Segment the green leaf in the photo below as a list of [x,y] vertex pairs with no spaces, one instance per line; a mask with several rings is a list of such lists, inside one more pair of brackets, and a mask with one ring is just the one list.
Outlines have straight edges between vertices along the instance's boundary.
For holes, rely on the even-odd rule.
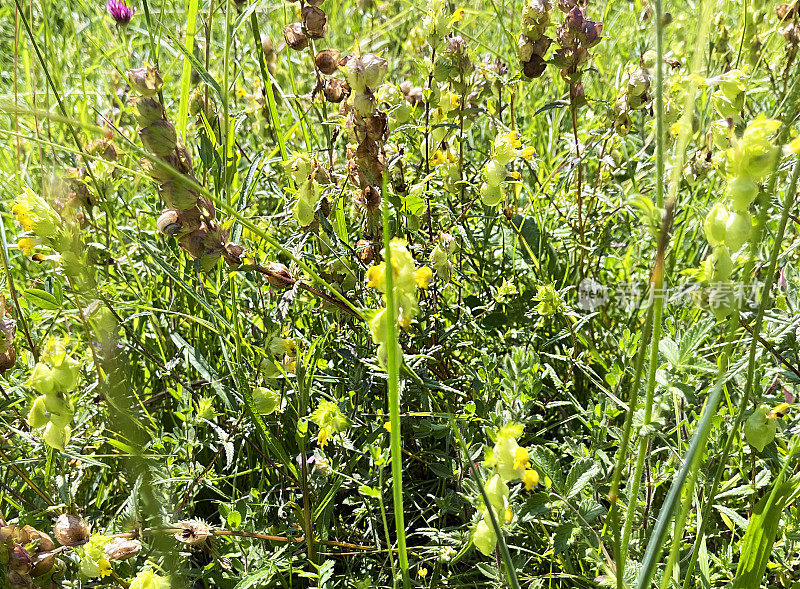
[[271,578],[275,571],[274,565],[270,563],[270,564],[249,574],[238,583],[235,585],[234,589],[249,589],[255,587],[262,587],[266,585],[265,581]]
[[27,300],[37,307],[48,310],[58,310],[62,307],[54,295],[41,289],[32,288],[24,291],[24,294]]
[[590,459],[585,458],[574,465],[567,477],[565,485],[565,489],[567,490],[566,497],[568,499],[579,494],[586,486],[600,471],[599,465]]
[[759,587],[763,578],[777,534],[782,512],[790,502],[794,500],[800,491],[800,477],[796,476],[791,479],[776,483],[770,494],[762,498],[757,504],[749,523],[743,540],[741,554],[731,589],[748,589]]

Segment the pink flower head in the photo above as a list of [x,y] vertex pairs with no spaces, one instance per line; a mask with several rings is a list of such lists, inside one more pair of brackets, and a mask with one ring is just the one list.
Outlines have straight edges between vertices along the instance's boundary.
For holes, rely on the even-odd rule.
[[123,26],[128,24],[135,13],[136,9],[127,5],[124,0],[108,0],[107,5],[107,9],[109,13],[118,25]]

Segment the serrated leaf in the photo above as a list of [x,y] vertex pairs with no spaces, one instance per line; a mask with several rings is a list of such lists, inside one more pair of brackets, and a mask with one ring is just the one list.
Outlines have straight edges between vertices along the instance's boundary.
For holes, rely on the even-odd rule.
[[585,458],[577,462],[570,471],[565,484],[565,488],[567,491],[566,498],[569,499],[579,494],[586,486],[600,471],[599,465],[589,458]]
[[672,339],[664,337],[659,343],[659,350],[672,367],[677,368],[680,366],[680,355],[678,346]]
[[543,446],[536,446],[530,454],[530,459],[535,468],[539,471],[540,475],[543,474],[548,477],[557,491],[561,491],[564,487],[564,480],[560,465],[556,456],[551,450]]
[[557,527],[553,539],[554,547],[553,549],[555,554],[559,554],[565,551],[572,542],[574,533],[576,529],[575,525],[571,522],[566,522]]

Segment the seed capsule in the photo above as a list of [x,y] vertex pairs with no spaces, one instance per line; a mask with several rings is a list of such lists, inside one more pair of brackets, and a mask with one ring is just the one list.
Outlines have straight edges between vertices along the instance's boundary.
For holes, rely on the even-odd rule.
[[306,35],[312,39],[316,39],[324,37],[328,30],[327,21],[328,21],[326,13],[322,10],[314,6],[308,5],[301,10],[301,16],[303,20],[303,25]]
[[270,272],[267,276],[267,281],[273,288],[282,289],[289,288],[294,282],[289,271],[288,267],[281,263],[275,262],[269,262],[265,268]]
[[327,101],[334,103],[340,103],[349,93],[349,87],[345,81],[333,78],[329,78],[324,81],[323,86],[323,93]]
[[136,539],[115,538],[103,548],[109,561],[119,561],[126,560],[133,557],[141,551],[142,545],[140,541]]
[[131,69],[127,74],[127,78],[133,90],[143,96],[153,96],[163,87],[163,81],[157,69],[153,66],[146,66],[146,67]]
[[137,121],[140,127],[146,127],[164,117],[164,111],[163,107],[159,101],[152,97],[145,96],[135,100],[134,105],[137,111]]
[[139,134],[142,141],[143,145],[147,150],[155,155],[165,157],[175,150],[177,143],[177,136],[174,126],[169,122],[165,120],[157,120],[148,126],[140,130]]
[[328,49],[318,52],[315,58],[315,63],[318,69],[325,75],[333,75],[338,69],[338,64],[341,59],[341,53],[336,49]]
[[196,192],[184,182],[175,180],[166,182],[159,186],[159,195],[164,201],[169,208],[178,210],[194,208],[198,200],[198,196]]
[[285,26],[284,29],[284,38],[288,46],[292,49],[298,51],[302,51],[308,47],[308,40],[303,31],[303,24],[296,22]]
[[83,519],[79,517],[67,514],[61,514],[54,525],[53,533],[57,541],[64,546],[76,546],[84,544],[89,541],[90,535],[89,527]]

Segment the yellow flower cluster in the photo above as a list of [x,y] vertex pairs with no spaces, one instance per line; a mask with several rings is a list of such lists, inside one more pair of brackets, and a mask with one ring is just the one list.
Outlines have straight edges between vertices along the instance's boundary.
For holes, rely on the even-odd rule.
[[[395,238],[390,241],[390,252],[392,268],[392,281],[394,297],[397,305],[397,322],[403,329],[409,329],[412,320],[419,312],[417,297],[417,288],[426,289],[432,278],[432,270],[426,266],[416,268],[411,254],[407,247],[405,240]],[[370,330],[374,343],[379,344],[378,357],[382,358],[386,355],[387,333],[387,309],[383,308],[370,320]],[[382,262],[378,265],[370,267],[367,272],[368,286],[376,288],[385,295],[387,291],[386,276],[386,263]],[[382,253],[385,257],[385,249]]]
[[503,185],[508,174],[507,169],[508,164],[520,157],[527,161],[531,160],[535,152],[533,147],[523,147],[516,131],[513,131],[498,135],[493,144],[492,154],[483,171],[485,180],[480,189],[481,200],[486,206],[496,206],[503,200],[505,195]]
[[494,467],[495,471],[485,486],[486,494],[490,504],[484,507],[483,519],[478,522],[473,537],[474,545],[485,555],[490,555],[495,549],[497,537],[491,522],[490,509],[494,510],[495,518],[501,527],[513,520],[513,512],[509,503],[509,488],[507,483],[517,480],[522,480],[526,490],[532,490],[539,482],[538,472],[532,468],[528,450],[518,444],[517,440],[523,429],[521,425],[513,424],[500,428],[494,447],[487,451],[483,466]]

